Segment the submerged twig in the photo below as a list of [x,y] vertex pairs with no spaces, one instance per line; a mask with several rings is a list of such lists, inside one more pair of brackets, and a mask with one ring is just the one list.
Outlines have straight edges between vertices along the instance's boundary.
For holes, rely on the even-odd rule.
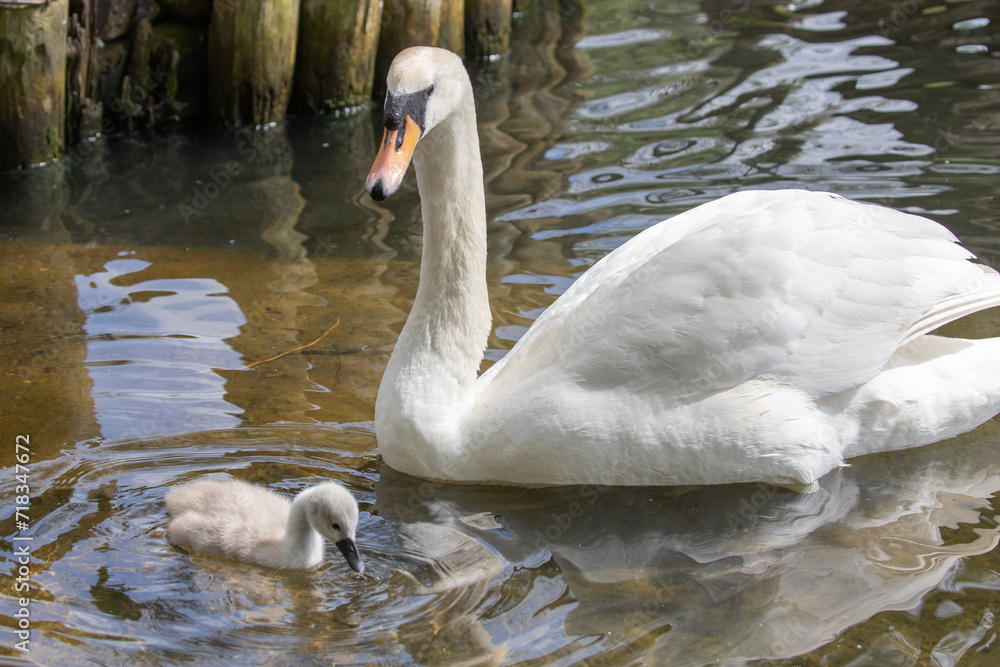
[[261,364],[278,359],[290,353],[302,350],[311,347],[320,341],[341,323],[339,317],[334,325],[333,325],[320,336],[310,343],[288,350],[270,358],[250,363],[245,367],[248,369]]

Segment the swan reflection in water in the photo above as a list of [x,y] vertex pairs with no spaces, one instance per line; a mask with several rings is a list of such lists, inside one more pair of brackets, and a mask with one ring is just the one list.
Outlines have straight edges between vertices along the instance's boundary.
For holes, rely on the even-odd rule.
[[[563,632],[533,647],[533,655],[544,655],[580,636],[598,637],[607,650],[645,637],[658,664],[706,664],[714,661],[788,658],[818,648],[848,628],[882,611],[914,609],[961,558],[991,551],[1000,537],[990,498],[1000,487],[1000,470],[993,452],[1000,438],[1000,426],[994,423],[975,435],[924,449],[866,457],[823,478],[818,492],[803,495],[765,484],[678,488],[565,487],[532,489],[444,484],[401,475],[383,464],[376,490],[378,515],[401,524],[398,537],[405,553],[427,555],[430,563],[448,553],[428,591],[467,585],[478,575],[482,585],[507,567],[545,570],[547,560],[556,565],[572,605],[565,614]],[[518,623],[517,605],[506,602],[507,626]],[[525,627],[536,627],[539,619],[524,617]]]
[[[969,436],[923,449],[865,457],[823,479],[820,490],[806,496],[763,484],[676,488],[526,488],[441,484],[405,476],[377,463],[371,430],[337,433],[338,448],[331,452],[330,427],[271,427],[80,447],[70,456],[36,465],[32,472],[47,491],[32,504],[38,516],[35,556],[45,564],[37,614],[58,633],[68,617],[106,637],[158,637],[164,624],[186,628],[178,646],[194,652],[208,641],[261,657],[278,651],[332,662],[354,662],[405,654],[420,664],[497,664],[539,659],[577,661],[624,652],[653,664],[690,665],[796,656],[822,646],[844,630],[867,635],[881,626],[864,620],[885,610],[913,610],[933,599],[928,594],[952,576],[956,586],[975,585],[983,564],[959,571],[961,558],[989,552],[1000,538],[992,495],[1000,488],[999,423],[993,421]],[[194,465],[198,477],[220,474],[273,484],[287,495],[331,477],[345,482],[362,506],[358,545],[369,566],[360,578],[339,558],[311,571],[276,571],[197,553],[185,554],[167,544],[162,491],[190,477]],[[964,651],[990,636],[988,612],[958,642],[950,632],[933,652]],[[104,664],[120,664],[132,643],[94,638],[89,650]],[[56,640],[38,645],[43,664],[65,664],[68,644]],[[918,656],[902,634],[887,632],[865,647],[886,646]],[[959,620],[974,625],[971,606]],[[73,587],[91,581],[85,595]]]

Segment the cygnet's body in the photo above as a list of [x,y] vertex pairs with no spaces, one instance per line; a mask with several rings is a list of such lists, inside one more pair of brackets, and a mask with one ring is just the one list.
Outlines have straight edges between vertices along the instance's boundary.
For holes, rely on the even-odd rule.
[[310,568],[321,562],[323,554],[323,537],[335,543],[353,570],[362,573],[364,566],[356,548],[355,535],[358,522],[358,506],[350,492],[339,484],[327,482],[301,492],[292,501],[264,487],[233,479],[229,480],[197,480],[172,489],[166,494],[165,503],[172,518],[169,528],[169,541],[175,545],[270,567],[285,569]]

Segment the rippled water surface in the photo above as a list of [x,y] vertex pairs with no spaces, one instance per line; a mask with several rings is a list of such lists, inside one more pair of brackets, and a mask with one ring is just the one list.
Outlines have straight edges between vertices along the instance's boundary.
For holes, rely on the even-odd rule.
[[[415,292],[420,246],[419,208],[413,179],[383,207],[368,200],[362,185],[374,152],[373,119],[366,114],[330,124],[293,118],[287,130],[226,140],[185,131],[83,144],[55,166],[0,176],[0,236],[3,480],[0,652],[4,661],[51,665],[216,663],[555,664],[1000,665],[999,422],[934,447],[855,460],[807,497],[763,484],[704,488],[613,489],[597,487],[528,490],[430,483],[401,475],[381,464],[371,421],[377,384]],[[1000,269],[1000,3],[988,2],[592,2],[536,3],[520,14],[512,55],[475,75],[491,227],[489,280],[496,322],[487,360],[496,360],[584,269],[642,229],[698,204],[743,188],[825,189],[933,217],[949,227],[986,263]],[[290,494],[326,478],[346,483],[362,505],[359,542],[369,568],[359,577],[329,548],[329,560],[314,571],[284,573],[179,550],[166,543],[163,497],[168,487],[204,476],[239,477]],[[1000,335],[1000,315],[987,312],[953,329],[973,337]],[[23,595],[29,597],[30,654],[15,649]],[[30,437],[27,473],[14,469],[17,435]],[[15,512],[24,481],[31,490],[25,527]],[[29,578],[18,582],[18,551],[27,548]]]

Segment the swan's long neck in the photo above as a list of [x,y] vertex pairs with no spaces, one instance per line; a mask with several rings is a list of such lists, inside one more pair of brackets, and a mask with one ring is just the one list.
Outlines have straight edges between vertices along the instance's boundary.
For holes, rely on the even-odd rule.
[[282,545],[283,556],[291,567],[311,567],[322,560],[323,548],[322,538],[309,523],[306,512],[307,499],[299,495],[293,501],[290,508],[284,541]]
[[383,456],[391,465],[404,457],[421,461],[417,468],[436,465],[427,458],[429,449],[441,453],[458,445],[460,418],[474,404],[474,384],[492,323],[486,284],[486,226],[483,175],[474,109],[471,100],[428,133],[419,143],[413,159],[421,200],[423,223],[423,245],[419,285],[413,307],[399,338],[382,381],[376,405],[376,427]]

